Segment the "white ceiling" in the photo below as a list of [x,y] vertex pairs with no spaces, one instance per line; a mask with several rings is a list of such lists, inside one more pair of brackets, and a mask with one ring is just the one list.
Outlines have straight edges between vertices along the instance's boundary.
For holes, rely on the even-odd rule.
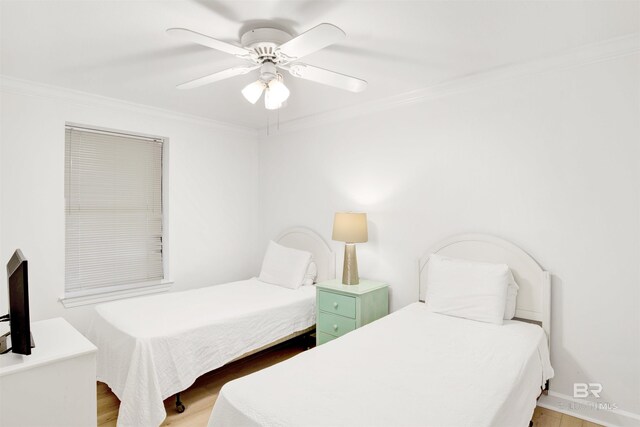
[[640,31],[640,1],[328,1],[292,0],[237,1],[186,0],[180,1],[103,1],[93,0],[59,1],[1,1],[0,74],[25,79],[258,128],[265,126],[269,113],[272,121],[277,113],[266,111],[261,103],[252,106],[241,97],[240,88],[257,78],[257,72],[183,92],[174,85],[244,62],[223,53],[175,39],[164,33],[168,27],[185,27],[235,44],[245,30],[263,26],[269,22],[296,35],[322,22],[334,23],[348,33],[345,41],[308,56],[304,62],[366,79],[370,84],[366,91],[355,94],[297,79],[286,74],[285,81],[292,93],[287,106],[280,111],[280,120],[284,121],[386,97],[508,64],[531,60],[581,45]]

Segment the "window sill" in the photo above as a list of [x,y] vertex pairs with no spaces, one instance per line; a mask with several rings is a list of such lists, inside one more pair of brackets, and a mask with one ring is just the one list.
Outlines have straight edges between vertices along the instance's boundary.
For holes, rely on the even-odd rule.
[[174,282],[170,281],[167,281],[159,284],[148,286],[139,287],[132,289],[121,290],[99,293],[100,294],[78,296],[62,297],[59,300],[65,308],[69,308],[100,303],[115,300],[145,295],[165,292],[169,290]]

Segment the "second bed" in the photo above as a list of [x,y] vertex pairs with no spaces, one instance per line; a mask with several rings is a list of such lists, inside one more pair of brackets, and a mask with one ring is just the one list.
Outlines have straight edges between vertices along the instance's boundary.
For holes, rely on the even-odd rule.
[[[254,278],[246,280],[185,291],[111,302],[97,306],[95,316],[87,335],[98,348],[97,363],[97,379],[106,383],[121,401],[118,418],[118,426],[158,426],[166,416],[163,400],[187,388],[202,374],[218,368],[234,360],[287,339],[311,331],[315,323],[315,286],[309,285],[293,289],[275,285]],[[281,245],[310,252],[317,266],[318,281],[335,275],[334,255],[321,238],[309,229],[293,228],[282,233],[276,240]]]
[[529,425],[539,395],[553,373],[549,356],[549,275],[525,252],[506,241],[485,235],[464,235],[443,241],[420,260],[418,275],[420,300],[424,300],[426,288],[431,284],[427,273],[430,257],[435,254],[472,261],[507,264],[519,286],[514,319],[494,324],[434,312],[423,302],[413,303],[383,318],[318,347],[271,367],[225,384],[219,394],[210,418],[209,427],[274,426],[352,426],[525,427]]

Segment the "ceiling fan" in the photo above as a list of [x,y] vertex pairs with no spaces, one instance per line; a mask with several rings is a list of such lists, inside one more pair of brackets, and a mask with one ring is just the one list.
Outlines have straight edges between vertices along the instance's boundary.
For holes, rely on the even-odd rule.
[[322,23],[295,37],[285,31],[273,28],[257,28],[243,34],[239,46],[219,40],[197,32],[182,28],[171,28],[166,31],[173,36],[233,55],[251,63],[244,66],[237,66],[178,85],[178,89],[191,89],[260,69],[259,79],[242,89],[243,96],[254,105],[265,92],[265,108],[270,109],[279,109],[289,96],[290,92],[283,82],[283,76],[277,69],[285,70],[295,77],[331,86],[352,92],[361,92],[366,88],[367,82],[361,79],[299,62],[298,60],[325,47],[342,40],[346,34],[339,28],[329,23]]

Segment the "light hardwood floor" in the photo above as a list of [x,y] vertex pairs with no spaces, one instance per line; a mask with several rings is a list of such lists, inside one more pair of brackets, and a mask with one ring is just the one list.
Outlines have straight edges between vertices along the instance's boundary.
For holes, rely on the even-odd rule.
[[540,407],[537,407],[534,413],[533,422],[534,420],[534,427],[602,427],[600,425],[564,414]]
[[[221,388],[226,382],[259,370],[289,358],[303,351],[307,347],[302,339],[297,339],[233,363],[200,377],[189,389],[181,393],[181,399],[187,408],[184,413],[178,414],[175,410],[175,401],[173,397],[164,401],[167,413],[167,417],[162,425],[167,426],[202,427],[206,426],[213,406]],[[117,398],[105,384],[98,382],[97,387],[98,427],[115,427],[118,413],[119,402]],[[599,427],[599,425],[546,409],[537,407],[533,417],[534,427]]]

